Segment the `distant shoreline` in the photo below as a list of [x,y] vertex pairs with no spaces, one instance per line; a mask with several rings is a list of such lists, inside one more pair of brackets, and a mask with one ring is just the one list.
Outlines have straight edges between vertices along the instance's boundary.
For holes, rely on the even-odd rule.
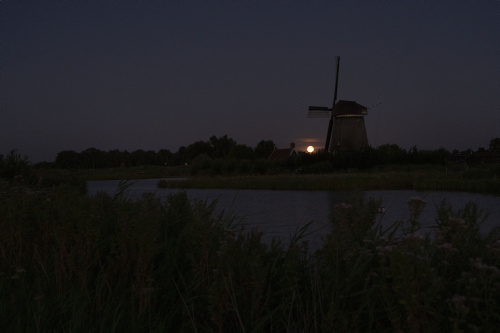
[[370,173],[353,173],[310,175],[270,175],[248,176],[210,177],[196,177],[183,180],[160,180],[158,184],[159,188],[188,188],[211,189],[223,188],[232,189],[267,190],[293,190],[306,191],[329,190],[418,190],[470,192],[500,195],[500,179],[464,179],[456,174],[446,174],[434,172],[378,172]]
[[[80,170],[68,171],[71,173],[88,181],[93,180],[116,180],[159,179],[158,187],[162,188],[237,189],[270,190],[292,190],[305,191],[328,190],[408,190],[453,191],[481,193],[500,195],[500,178],[492,176],[480,168],[467,172],[454,170],[450,171],[444,167],[428,166],[423,165],[407,169],[398,167],[376,170],[371,169],[365,171],[351,170],[335,173],[313,174],[286,173],[255,175],[245,175],[241,174],[217,176],[200,175],[191,176],[189,166],[171,167],[167,168],[155,166],[107,169]],[[181,180],[175,178],[187,178]]]

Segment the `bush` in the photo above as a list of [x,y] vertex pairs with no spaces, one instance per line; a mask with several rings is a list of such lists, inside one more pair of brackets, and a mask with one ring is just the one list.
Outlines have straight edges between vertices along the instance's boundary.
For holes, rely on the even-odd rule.
[[194,176],[199,174],[203,174],[212,168],[213,161],[212,160],[207,154],[202,154],[200,155],[194,159],[190,170],[191,175]]
[[24,177],[28,176],[31,169],[31,164],[26,157],[22,157],[16,150],[12,150],[7,156],[0,155],[0,178],[8,180],[17,180],[21,181]]

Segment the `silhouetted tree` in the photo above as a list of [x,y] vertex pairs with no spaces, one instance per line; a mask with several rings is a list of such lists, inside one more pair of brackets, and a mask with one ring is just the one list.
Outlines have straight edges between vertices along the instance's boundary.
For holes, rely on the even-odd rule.
[[105,167],[105,152],[95,148],[88,148],[80,153],[81,161],[80,167],[83,168],[93,169],[96,168],[101,168]]
[[255,148],[255,156],[256,158],[265,159],[267,160],[275,148],[275,143],[271,140],[263,140],[259,142]]
[[173,164],[176,165],[180,165],[186,163],[186,157],[185,159],[187,149],[185,146],[181,146],[178,150],[173,156]]
[[498,137],[491,140],[490,139],[489,147],[489,151],[492,153],[500,153],[500,137],[499,139]]
[[237,144],[233,139],[228,138],[227,134],[222,137],[218,138],[215,135],[210,138],[210,144],[212,145],[213,151],[213,156],[211,157],[218,158],[222,158],[228,156],[229,154]]
[[125,156],[127,151],[123,152],[120,151],[116,149],[108,152],[105,155],[104,167],[109,168],[123,167],[127,166]]
[[252,148],[242,144],[238,144],[234,146],[229,155],[230,158],[241,159],[253,159],[254,157],[254,151]]
[[407,154],[405,150],[395,144],[386,144],[379,147],[374,155],[375,162],[378,164],[405,164],[407,161]]
[[159,162],[157,153],[153,150],[149,150],[145,152],[146,164],[144,165],[157,165],[161,164]]
[[149,161],[147,155],[145,151],[141,149],[140,149],[133,151],[131,154],[131,160],[132,166],[137,166],[148,165],[149,163]]
[[408,153],[408,162],[416,164],[421,162],[421,155],[416,145],[412,147],[411,147]]
[[56,157],[55,164],[57,168],[66,169],[75,169],[81,167],[81,158],[80,153],[78,153],[72,150],[66,150],[58,153]]
[[158,159],[160,163],[161,164],[165,165],[169,165],[172,163],[173,155],[169,150],[165,149],[161,149],[158,153]]
[[18,176],[27,176],[31,168],[31,164],[28,160],[26,156],[22,157],[16,150],[11,150],[9,154],[6,156],[1,155],[0,162],[0,178],[10,180],[14,179]]
[[202,154],[206,154],[207,156],[211,156],[212,154],[213,148],[211,144],[207,142],[203,141],[197,141],[187,146],[185,154],[185,160],[189,162],[193,160],[198,156]]

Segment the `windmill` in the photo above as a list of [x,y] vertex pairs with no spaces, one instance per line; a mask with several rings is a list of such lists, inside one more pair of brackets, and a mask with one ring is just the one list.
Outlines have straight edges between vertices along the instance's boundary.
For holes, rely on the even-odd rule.
[[339,71],[340,57],[336,56],[336,73],[334,95],[332,108],[317,106],[309,106],[308,113],[308,118],[330,118],[325,147],[325,151],[333,152],[350,151],[356,151],[367,147],[368,143],[364,118],[367,114],[367,108],[353,101],[337,100],[338,81]]

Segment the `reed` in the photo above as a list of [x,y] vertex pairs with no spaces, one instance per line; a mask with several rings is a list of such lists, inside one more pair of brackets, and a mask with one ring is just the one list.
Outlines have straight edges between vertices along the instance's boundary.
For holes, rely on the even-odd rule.
[[284,246],[279,238],[265,244],[259,230],[247,230],[237,216],[214,213],[217,202],[189,201],[185,192],[171,195],[164,201],[150,193],[137,200],[129,200],[127,194],[128,182],[121,182],[114,196],[99,194],[91,197],[82,195],[70,187],[36,190],[0,181],[0,332],[51,331],[93,332],[212,331],[256,331],[375,332],[494,331],[500,323],[500,226],[483,236],[478,230],[484,218],[474,203],[457,210],[444,203],[437,207],[435,228],[431,231],[420,230],[419,215],[426,203],[417,197],[409,200],[409,218],[381,229],[381,216],[375,213],[380,202],[355,197],[349,202],[335,206],[331,218],[332,232],[325,235],[317,251],[312,252],[303,238],[308,232],[308,223],[290,237],[290,245]]

